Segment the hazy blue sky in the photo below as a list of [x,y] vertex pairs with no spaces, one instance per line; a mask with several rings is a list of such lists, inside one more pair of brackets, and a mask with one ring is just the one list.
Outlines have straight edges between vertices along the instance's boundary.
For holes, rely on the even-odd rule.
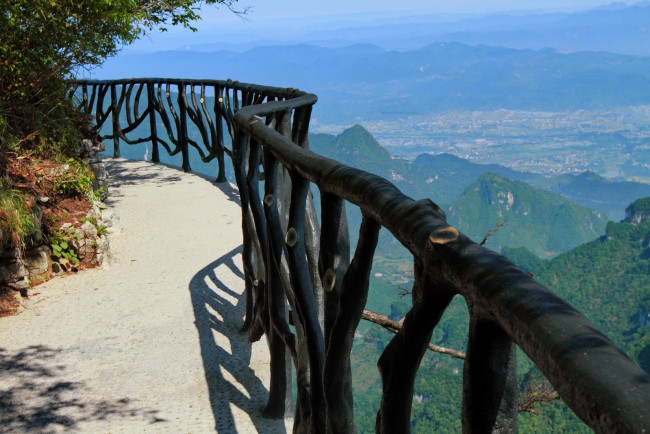
[[[333,0],[323,1],[289,0],[238,0],[242,6],[247,5],[253,7],[251,18],[261,18],[318,15],[344,14],[366,12],[396,12],[413,11],[431,13],[479,13],[518,10],[576,10],[589,8],[612,3],[614,1],[592,0],[545,0],[541,2],[536,0],[423,0]],[[215,13],[205,9],[206,19],[212,19]],[[633,4],[639,1],[633,0],[625,3]],[[223,14],[222,10],[217,16]]]
[[[470,15],[517,11],[524,12],[574,11],[588,9],[613,3],[605,0],[546,0],[542,2],[530,0],[401,0],[334,0],[320,1],[298,0],[239,0],[237,7],[252,7],[244,20],[222,7],[204,6],[200,13],[203,19],[194,25],[200,30],[196,33],[173,27],[167,33],[154,32],[127,48],[126,51],[153,51],[168,49],[190,48],[205,43],[223,42],[240,43],[247,41],[281,40],[285,41],[300,40],[300,35],[306,32],[351,27],[367,24],[385,24],[399,16],[425,16],[438,15],[441,20],[458,19],[454,14]],[[637,4],[640,0],[629,0],[628,4]]]

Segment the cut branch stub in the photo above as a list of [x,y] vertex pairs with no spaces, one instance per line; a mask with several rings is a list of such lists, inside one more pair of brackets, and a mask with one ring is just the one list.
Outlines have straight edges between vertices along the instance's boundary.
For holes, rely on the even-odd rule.
[[458,239],[459,235],[458,230],[451,226],[447,226],[445,227],[439,228],[434,231],[430,234],[429,239],[432,243],[437,244],[446,244],[454,241]]
[[289,228],[286,233],[285,239],[285,243],[289,246],[291,247],[295,246],[298,240],[298,236],[296,230],[293,228]]
[[331,269],[329,269],[324,273],[322,282],[323,284],[323,289],[327,292],[329,292],[333,290],[335,286],[336,282],[336,276],[335,272]]
[[265,196],[263,201],[265,205],[269,207],[273,204],[274,200],[274,198],[272,194],[268,194]]

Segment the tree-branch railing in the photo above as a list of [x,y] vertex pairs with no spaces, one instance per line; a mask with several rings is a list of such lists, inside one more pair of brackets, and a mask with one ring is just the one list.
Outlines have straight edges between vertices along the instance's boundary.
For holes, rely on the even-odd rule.
[[[152,148],[151,162],[160,163],[160,145],[172,156],[180,154],[183,171],[190,171],[190,149],[197,153],[203,163],[217,162],[217,182],[226,182],[225,155],[231,156],[231,150],[227,148],[224,138],[234,135],[233,115],[241,106],[291,98],[305,93],[294,89],[255,85],[229,80],[207,80],[187,79],[143,78],[138,79],[104,80],[77,80],[72,83],[71,94],[78,99],[80,109],[85,113],[94,115],[93,122],[99,131],[110,120],[110,134],[101,135],[101,139],[113,139],[113,157],[120,157],[120,140],[129,145],[151,142]],[[134,138],[138,128],[144,129],[148,133]],[[195,139],[189,133],[190,129],[196,131]],[[165,140],[159,133],[161,126],[164,131]]]
[[[308,124],[316,96],[292,89],[281,89],[227,82],[216,82],[216,111],[224,119],[232,136],[232,157],[242,210],[243,247],[242,254],[247,305],[244,329],[252,342],[266,335],[271,357],[270,389],[264,416],[284,417],[292,404],[289,357],[296,370],[297,393],[293,427],[295,432],[354,432],[350,358],[354,333],[364,313],[378,231],[383,225],[414,257],[414,282],[411,308],[377,362],[384,390],[375,428],[382,433],[409,432],[414,378],[436,325],[455,294],[465,297],[471,317],[463,373],[462,423],[464,432],[516,432],[517,404],[514,346],[519,346],[535,363],[569,407],[589,426],[598,432],[649,432],[650,376],[637,366],[583,315],[498,254],[470,240],[447,223],[444,212],[430,200],[413,201],[385,179],[315,154],[308,149]],[[92,95],[111,92],[111,110],[120,108],[133,81],[101,82]],[[351,258],[346,201],[359,207],[363,217],[355,250]],[[204,94],[201,81],[149,79],[140,81],[149,94],[160,95],[163,81],[198,86]],[[320,229],[310,190],[311,183],[319,189],[321,204]],[[113,136],[126,140],[120,135],[146,115],[133,115],[125,129],[114,128]],[[209,155],[220,153],[218,140],[206,145]],[[161,96],[145,109],[160,114]],[[181,118],[172,115],[179,131],[184,131]],[[113,85],[128,86],[123,98]],[[159,141],[153,128],[149,140]],[[179,93],[178,105],[188,100]],[[194,119],[198,109],[196,103],[192,108]],[[107,117],[98,112],[98,121]]]

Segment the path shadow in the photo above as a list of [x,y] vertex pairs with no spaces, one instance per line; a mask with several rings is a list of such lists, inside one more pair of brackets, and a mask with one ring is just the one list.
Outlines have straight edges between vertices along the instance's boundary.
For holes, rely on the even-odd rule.
[[159,411],[137,407],[127,398],[116,400],[87,400],[82,398],[87,387],[81,382],[66,381],[66,367],[57,363],[57,355],[62,351],[41,345],[27,347],[11,353],[0,347],[0,432],[34,432],[45,433],[76,430],[81,422],[97,421],[118,418],[140,418],[154,424],[166,421],[157,416]]
[[107,158],[103,158],[102,160],[109,175],[107,182],[107,186],[110,193],[107,202],[111,200],[115,195],[120,196],[116,191],[117,187],[128,185],[138,185],[144,182],[148,183],[157,184],[161,187],[171,182],[175,182],[181,180],[181,176],[171,171],[160,171],[153,163],[148,163],[141,165],[136,165],[133,160]]
[[[181,175],[174,173],[182,169],[162,163],[152,163],[135,160],[129,160],[121,158],[116,159],[107,157],[101,159],[104,163],[107,171],[110,175],[107,182],[110,193],[106,201],[108,205],[112,198],[121,196],[116,191],[117,187],[128,185],[138,185],[144,182],[156,184],[161,187],[171,182],[181,181]],[[228,200],[240,205],[239,192],[237,188],[228,182],[220,183],[214,183],[214,177],[197,172],[191,172],[192,175],[202,178],[211,182],[225,194]],[[174,172],[157,170],[158,167],[172,168]],[[134,161],[146,164],[139,166],[134,165]]]
[[228,199],[236,204],[241,207],[240,197],[239,190],[234,186],[228,182],[222,183],[215,183],[214,185],[222,191],[226,195]]
[[[235,292],[224,283],[224,276],[231,273],[238,279],[244,279],[243,273],[233,260],[242,250],[240,246],[200,270],[192,279],[189,286],[195,317],[195,322],[199,335],[205,374],[208,386],[212,409],[216,424],[215,431],[226,433],[237,432],[236,422],[230,406],[236,406],[247,413],[258,432],[286,433],[285,421],[263,418],[261,413],[268,397],[268,390],[249,366],[252,353],[252,345],[248,341],[245,333],[240,331],[245,313],[245,295]],[[230,351],[216,342],[215,334],[223,335],[230,347]]]

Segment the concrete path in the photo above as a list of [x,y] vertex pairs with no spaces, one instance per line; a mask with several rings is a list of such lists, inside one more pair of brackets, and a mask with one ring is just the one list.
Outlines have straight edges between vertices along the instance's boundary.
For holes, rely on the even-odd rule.
[[121,232],[109,237],[114,260],[108,269],[96,269],[54,279],[34,289],[42,294],[32,297],[22,314],[0,319],[0,432],[69,432],[112,433],[167,432],[171,433],[248,432],[282,433],[291,431],[292,420],[264,420],[260,414],[268,393],[268,349],[265,339],[251,346],[239,329],[243,323],[244,305],[241,259],[241,220],[236,190],[227,186],[216,186],[202,177],[151,164],[118,159],[106,161],[111,178],[109,205],[121,218]]

